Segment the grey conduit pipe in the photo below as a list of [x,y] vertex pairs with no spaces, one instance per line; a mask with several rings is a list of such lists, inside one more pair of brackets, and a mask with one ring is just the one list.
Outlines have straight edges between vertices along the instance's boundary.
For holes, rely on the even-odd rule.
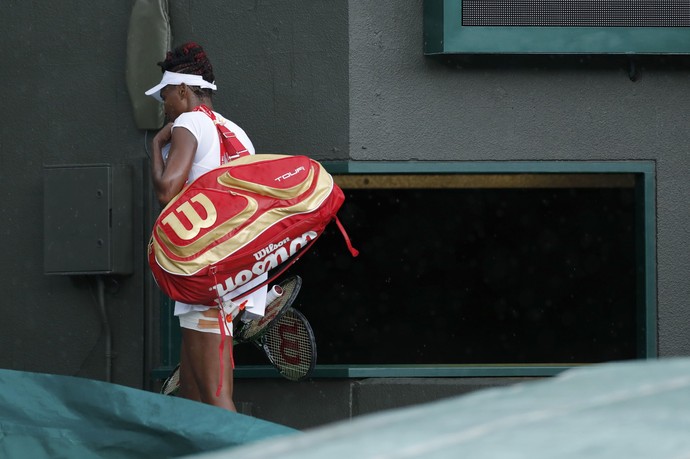
[[101,316],[101,320],[104,340],[105,340],[105,349],[104,353],[105,359],[105,380],[108,382],[112,382],[112,363],[113,359],[112,348],[112,335],[105,302],[105,282],[103,276],[97,276],[97,300]]

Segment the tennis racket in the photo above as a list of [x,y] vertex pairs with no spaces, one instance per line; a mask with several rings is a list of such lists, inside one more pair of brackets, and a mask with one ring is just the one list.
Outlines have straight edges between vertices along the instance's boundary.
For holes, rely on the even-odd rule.
[[278,284],[281,294],[267,305],[263,317],[239,325],[235,333],[234,342],[238,344],[255,341],[262,337],[270,328],[289,308],[296,298],[302,285],[302,280],[300,276],[293,276]]
[[166,379],[163,384],[160,390],[161,394],[173,396],[178,392],[180,386],[179,375],[180,366],[179,362],[174,369]]
[[[269,331],[270,327],[286,313],[296,298],[302,285],[302,280],[300,276],[293,276],[278,284],[280,295],[267,305],[263,317],[240,325],[234,334],[233,341],[235,345],[253,341],[260,348],[265,351],[265,349],[256,341],[260,339]],[[164,382],[159,393],[166,395],[175,395],[179,389],[180,384],[179,379],[180,365],[178,364]]]
[[315,337],[312,329],[306,317],[299,311],[290,307],[261,338],[254,342],[261,347],[271,363],[284,378],[293,381],[300,381],[310,376],[316,365],[317,354]]

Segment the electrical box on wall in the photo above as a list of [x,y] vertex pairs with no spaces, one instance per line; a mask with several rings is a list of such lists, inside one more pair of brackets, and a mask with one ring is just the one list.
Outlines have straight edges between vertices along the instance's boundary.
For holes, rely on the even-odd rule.
[[132,189],[132,167],[104,164],[92,165],[66,165],[44,166],[44,274],[82,275],[95,274],[128,274],[132,272],[133,262]]

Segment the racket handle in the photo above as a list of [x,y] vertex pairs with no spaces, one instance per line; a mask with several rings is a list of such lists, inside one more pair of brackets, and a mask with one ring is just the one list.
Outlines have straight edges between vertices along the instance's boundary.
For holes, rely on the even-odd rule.
[[223,316],[229,316],[233,318],[237,317],[240,311],[240,303],[236,303],[230,300],[225,300],[227,301],[223,301],[222,306]]
[[282,296],[284,292],[282,288],[279,285],[275,285],[267,291],[266,304],[270,304],[272,302],[276,299]]
[[[284,292],[283,288],[278,285],[275,285],[269,289],[268,289],[266,297],[265,306],[266,307],[272,303],[279,298],[283,296]],[[242,319],[245,323],[254,320],[261,319],[266,313],[265,309],[264,307],[264,311],[260,314],[249,309],[245,310],[244,315]]]

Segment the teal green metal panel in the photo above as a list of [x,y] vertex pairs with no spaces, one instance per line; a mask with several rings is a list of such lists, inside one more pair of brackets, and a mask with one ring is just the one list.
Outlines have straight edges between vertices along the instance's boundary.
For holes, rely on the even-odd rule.
[[[639,358],[654,358],[658,356],[657,334],[656,275],[656,165],[654,161],[456,161],[406,161],[402,162],[380,161],[352,161],[345,163],[332,163],[327,166],[332,173],[367,174],[474,174],[570,173],[638,174],[637,188],[639,207],[638,224],[641,229],[637,249],[644,262],[639,266],[640,286],[638,293],[640,307],[638,311],[639,322]],[[424,366],[380,366],[374,367],[353,365],[346,368],[318,366],[315,377],[444,377],[535,376],[551,376],[565,369],[569,365],[534,365]],[[273,370],[266,368],[269,373]]]
[[[676,27],[534,27],[520,26],[514,27],[500,26],[486,27],[461,25],[462,0],[424,0],[425,54],[471,54],[475,53],[490,54],[540,54],[690,54],[690,28]],[[442,34],[434,29],[442,26]]]
[[656,254],[656,177],[655,173],[645,173],[644,178],[644,188],[640,191],[643,195],[644,210],[642,215],[644,232],[644,258],[645,262],[644,269],[644,318],[645,328],[644,332],[646,357],[658,357],[657,309]]
[[[536,377],[553,376],[563,371],[578,365],[555,365],[383,365],[379,366],[375,365],[318,365],[311,377],[318,378],[338,378],[401,377],[428,377],[432,378],[447,377]],[[270,366],[246,366],[235,369],[235,378],[281,378],[278,372]]]
[[[161,294],[160,303],[161,333],[160,335],[161,341],[161,363],[165,370],[172,367],[176,366],[180,358],[180,351],[181,333],[178,319],[174,315],[174,301]],[[166,378],[169,371],[166,371]]]
[[[639,324],[639,358],[653,358],[658,357],[657,334],[656,279],[656,166],[654,161],[471,161],[464,162],[425,161],[334,161],[321,163],[332,174],[475,174],[566,173],[639,174],[638,189],[641,205],[637,223],[642,229],[637,249],[643,254],[644,264],[640,269],[642,287],[638,293],[641,306],[638,310]],[[542,365],[383,365],[379,366],[355,365],[318,365],[312,377],[321,378],[414,377],[479,377],[514,376],[529,377],[552,376],[576,365],[564,364]],[[162,300],[162,341],[164,360],[161,366],[153,371],[154,379],[164,379],[179,358],[179,325],[172,315],[172,306],[166,298]],[[236,378],[281,378],[276,370],[269,365],[239,366],[235,372]]]
[[351,174],[432,174],[447,173],[452,174],[467,173],[487,174],[536,173],[630,173],[653,174],[655,170],[655,161],[465,161],[350,161],[345,164],[332,162],[329,170],[333,173],[345,173],[343,172],[335,172],[336,169]]
[[444,18],[444,7],[442,2],[425,0],[423,5],[424,25],[424,51],[428,54],[443,53],[443,37],[445,28],[443,20]]
[[348,161],[322,161],[321,164],[329,173],[334,174],[341,174],[348,173]]

